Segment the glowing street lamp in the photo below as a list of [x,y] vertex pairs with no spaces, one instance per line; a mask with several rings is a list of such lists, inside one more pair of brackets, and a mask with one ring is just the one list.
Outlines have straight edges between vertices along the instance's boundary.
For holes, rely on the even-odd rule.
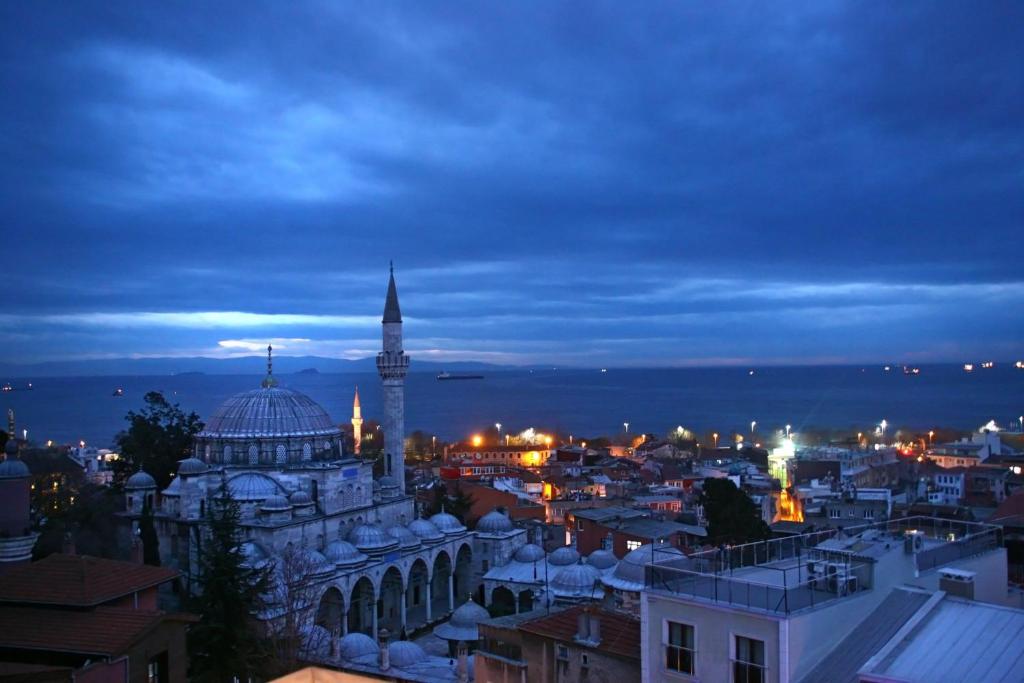
[[790,438],[791,430],[791,426],[792,425],[788,424],[785,426],[786,432],[786,438],[788,439]]
[[929,446],[932,444],[934,435],[934,430],[930,430],[928,433],[929,439]]
[[756,421],[751,421],[750,430],[751,435],[753,435],[754,434],[757,422]]
[[500,422],[496,422],[495,425],[497,431],[500,439],[500,437],[502,426]]
[[629,426],[629,422],[624,422],[623,424],[625,433],[628,433]]
[[472,442],[473,447],[480,447],[482,443],[482,437],[479,435],[473,435],[471,442]]
[[716,432],[712,434],[714,443],[714,447],[717,449],[718,444],[719,434]]

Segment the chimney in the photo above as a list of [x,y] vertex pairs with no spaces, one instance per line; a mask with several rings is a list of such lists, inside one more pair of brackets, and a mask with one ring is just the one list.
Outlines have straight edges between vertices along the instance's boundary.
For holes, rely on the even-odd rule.
[[380,671],[387,671],[390,667],[388,643],[389,637],[389,633],[387,629],[381,629],[378,633],[379,657]]
[[939,590],[946,592],[949,595],[960,597],[971,600],[974,600],[975,573],[968,571],[950,568],[940,570]]

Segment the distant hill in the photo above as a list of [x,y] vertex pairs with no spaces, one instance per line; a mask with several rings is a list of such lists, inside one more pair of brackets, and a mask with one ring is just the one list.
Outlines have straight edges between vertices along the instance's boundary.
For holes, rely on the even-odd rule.
[[[31,364],[0,363],[0,377],[130,376],[174,375],[183,373],[198,374],[228,374],[251,375],[265,372],[266,358],[260,355],[225,359],[198,357],[179,358],[175,357],[53,361]],[[274,374],[376,372],[375,358],[351,360],[311,356],[292,357],[278,355],[274,360]],[[479,370],[500,371],[509,367],[475,362],[458,362],[440,363],[413,358],[411,372],[427,372]]]

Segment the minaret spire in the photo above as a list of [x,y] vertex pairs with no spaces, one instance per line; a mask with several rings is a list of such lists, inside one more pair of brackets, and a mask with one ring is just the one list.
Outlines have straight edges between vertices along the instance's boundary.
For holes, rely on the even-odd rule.
[[393,263],[390,267],[390,275],[382,323],[401,323],[402,319],[394,276]]
[[353,404],[353,412],[351,422],[353,429],[353,433],[354,451],[356,455],[360,454],[361,448],[361,426],[363,422],[361,415],[361,410],[358,386],[356,386]]
[[272,374],[272,345],[268,344],[267,351],[267,375],[264,379],[261,384],[263,388],[271,388],[277,386],[277,381]]

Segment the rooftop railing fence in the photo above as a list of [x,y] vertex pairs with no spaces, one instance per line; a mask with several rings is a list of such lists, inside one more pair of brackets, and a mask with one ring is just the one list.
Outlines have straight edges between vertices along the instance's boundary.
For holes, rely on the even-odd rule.
[[677,551],[653,545],[651,560],[644,571],[647,587],[775,613],[790,613],[842,598],[871,588],[873,584],[874,560],[851,550],[816,547],[831,539],[853,539],[872,529],[901,543],[911,531],[931,540],[914,553],[917,570],[923,571],[960,559],[985,552],[999,546],[999,528],[991,525],[926,517],[911,517],[841,529],[831,529],[795,536],[704,550],[682,559]]

